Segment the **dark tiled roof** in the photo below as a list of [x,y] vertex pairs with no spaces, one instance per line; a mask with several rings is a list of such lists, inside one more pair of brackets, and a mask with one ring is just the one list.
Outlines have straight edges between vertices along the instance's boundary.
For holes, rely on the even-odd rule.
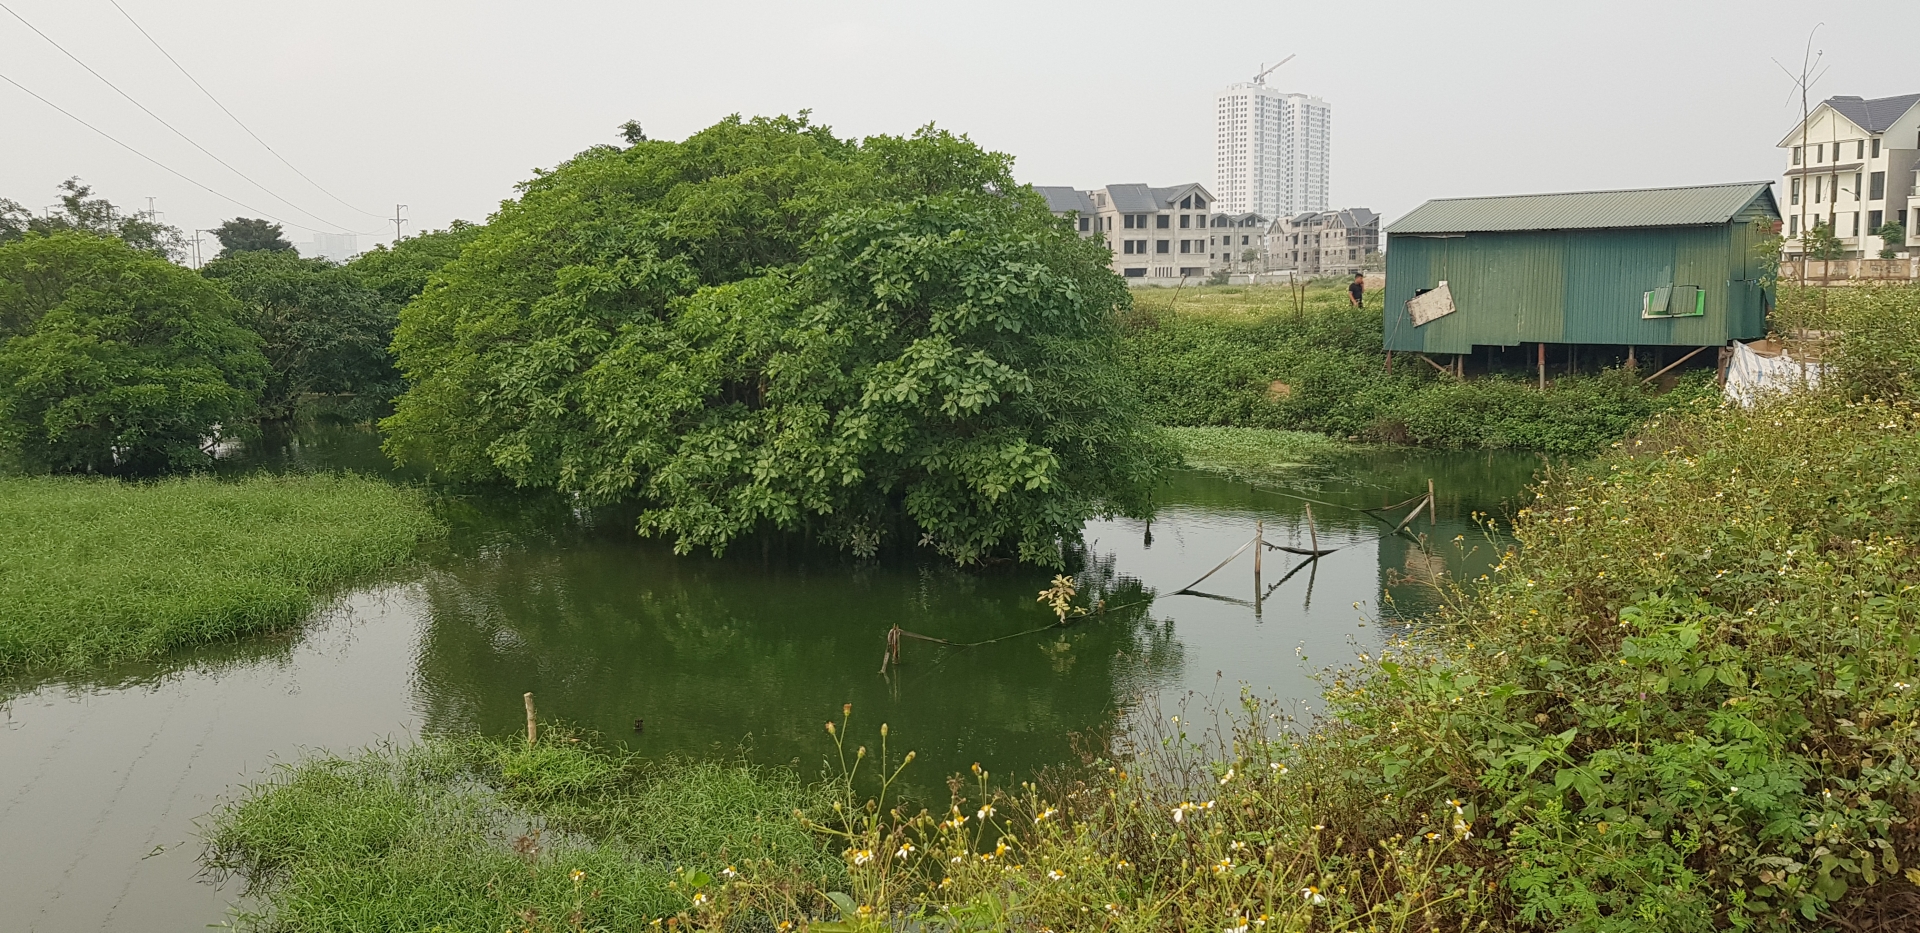
[[1105,187],[1115,210],[1125,213],[1151,212],[1159,210],[1160,206],[1151,188],[1144,184],[1114,184]]
[[1090,216],[1095,213],[1094,203],[1088,193],[1068,186],[1034,186],[1034,190],[1044,198],[1051,212],[1062,214],[1072,212],[1077,212],[1084,216]]
[[1866,99],[1856,96],[1838,96],[1827,99],[1824,103],[1869,133],[1881,133],[1920,102],[1920,93],[1871,99]]

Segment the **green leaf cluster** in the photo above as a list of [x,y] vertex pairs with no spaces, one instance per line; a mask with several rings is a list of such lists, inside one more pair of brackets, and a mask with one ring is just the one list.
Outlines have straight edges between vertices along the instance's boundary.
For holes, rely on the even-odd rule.
[[1716,388],[1704,373],[1683,375],[1677,393],[1640,385],[1640,375],[1621,370],[1555,378],[1546,392],[1539,391],[1532,379],[1506,375],[1478,376],[1463,382],[1439,374],[1413,354],[1401,354],[1390,372],[1382,346],[1382,317],[1375,297],[1366,308],[1351,308],[1344,288],[1321,282],[1308,291],[1304,310],[1295,314],[1284,289],[1253,286],[1182,290],[1187,294],[1143,294],[1129,317],[1120,348],[1130,375],[1148,401],[1149,416],[1164,426],[1269,428],[1310,431],[1382,442],[1454,449],[1520,449],[1585,455],[1602,449],[1648,419]]
[[921,542],[962,563],[1007,556],[1052,563],[1092,514],[1146,511],[1151,483],[1172,458],[1117,363],[1115,315],[1129,300],[1100,246],[1078,237],[1010,178],[1008,158],[931,127],[906,138],[839,139],[802,117],[730,119],[681,141],[594,148],[528,182],[403,311],[393,347],[410,386],[384,424],[390,453],[458,478],[558,489],[590,502],[638,501],[640,531],[718,550],[755,531],[797,531],[867,554],[889,539]]
[[269,370],[257,337],[239,321],[240,307],[222,288],[198,275],[117,238],[76,231],[28,234],[0,246],[0,403],[0,448],[10,449],[28,469],[107,473],[149,473],[204,464],[211,444],[243,428],[253,414]]
[[342,267],[321,259],[302,258],[290,250],[241,251],[207,264],[201,274],[221,284],[243,306],[245,322],[261,339],[270,370],[260,409],[264,417],[289,417],[309,395],[350,396],[352,409],[374,414],[401,390],[400,380],[387,348],[397,319],[397,305],[364,283],[352,267]]

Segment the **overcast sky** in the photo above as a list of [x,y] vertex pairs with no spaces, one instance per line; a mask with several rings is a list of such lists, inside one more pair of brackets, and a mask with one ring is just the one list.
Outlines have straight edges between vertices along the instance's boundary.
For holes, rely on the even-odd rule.
[[807,108],[842,136],[906,132],[931,121],[1015,156],[1017,177],[1036,184],[1213,183],[1212,94],[1288,54],[1297,54],[1268,84],[1321,96],[1333,106],[1333,206],[1368,206],[1394,218],[1432,197],[1750,180],[1776,177],[1783,159],[1774,146],[1800,116],[1792,81],[1773,60],[1797,70],[1810,28],[1829,68],[1814,94],[1880,96],[1920,92],[1920,2],[1441,2],[1167,4],[973,0],[963,3],[320,0],[116,0],[122,8],[267,143],[333,196],[304,181],[222,114],[106,0],[0,0],[3,4],[235,169],[223,167],[131,104],[4,10],[0,10],[0,73],[216,193],[212,194],[111,143],[12,85],[0,81],[0,194],[37,208],[54,203],[56,182],[76,173],[121,205],[143,208],[151,195],[168,221],[192,231],[236,215],[282,218],[296,243],[316,230],[361,232],[361,246],[391,238],[393,204],[409,205],[409,233],[487,216],[521,179],[595,143],[616,142],[618,124],[637,118],[652,138],[681,138],[730,114],[779,114]]

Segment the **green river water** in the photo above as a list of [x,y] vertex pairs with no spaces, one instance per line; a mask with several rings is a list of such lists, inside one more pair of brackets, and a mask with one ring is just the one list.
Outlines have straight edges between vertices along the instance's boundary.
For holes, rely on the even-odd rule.
[[[1432,596],[1420,581],[1442,569],[1472,578],[1491,562],[1493,549],[1470,515],[1510,513],[1540,462],[1519,454],[1380,451],[1284,485],[1255,486],[1203,473],[1176,473],[1163,488],[1156,520],[1090,522],[1075,574],[1085,593],[1121,608],[1056,629],[962,650],[908,638],[900,667],[879,672],[890,626],[954,642],[982,641],[1045,626],[1052,618],[1035,597],[1052,573],[1028,567],[962,571],[901,553],[863,562],[789,543],[746,544],[721,557],[672,555],[667,545],[636,539],[628,514],[575,509],[548,496],[442,494],[439,506],[453,533],[413,567],[342,594],[298,632],[240,642],[159,664],[100,671],[80,679],[0,683],[0,869],[0,911],[19,928],[42,931],[200,928],[226,920],[237,888],[198,876],[196,821],[236,788],[311,749],[345,750],[436,733],[522,730],[522,693],[534,692],[541,716],[567,720],[649,755],[739,755],[816,774],[829,747],[821,725],[850,701],[860,730],[889,723],[896,747],[918,750],[917,779],[931,785],[976,761],[1007,777],[1072,760],[1082,738],[1126,729],[1136,711],[1235,696],[1242,685],[1309,710],[1316,704],[1313,671],[1373,648],[1395,627],[1414,624]],[[1206,581],[1205,596],[1172,595],[1236,550],[1263,520],[1272,542],[1307,544],[1304,508],[1279,488],[1335,504],[1379,506],[1424,492],[1430,478],[1437,491],[1436,521],[1416,521],[1431,550],[1391,536],[1363,514],[1323,505],[1314,509],[1321,546],[1341,549],[1289,578],[1298,557],[1269,551],[1257,602],[1249,553]],[[311,426],[234,452],[228,470],[388,470],[369,431]]]

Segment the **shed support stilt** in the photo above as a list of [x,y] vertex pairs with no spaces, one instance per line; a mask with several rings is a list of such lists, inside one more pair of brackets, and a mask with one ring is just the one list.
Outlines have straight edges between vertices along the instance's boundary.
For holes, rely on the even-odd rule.
[[1544,341],[1537,345],[1537,358],[1538,386],[1540,390],[1544,390],[1546,386],[1546,354]]

